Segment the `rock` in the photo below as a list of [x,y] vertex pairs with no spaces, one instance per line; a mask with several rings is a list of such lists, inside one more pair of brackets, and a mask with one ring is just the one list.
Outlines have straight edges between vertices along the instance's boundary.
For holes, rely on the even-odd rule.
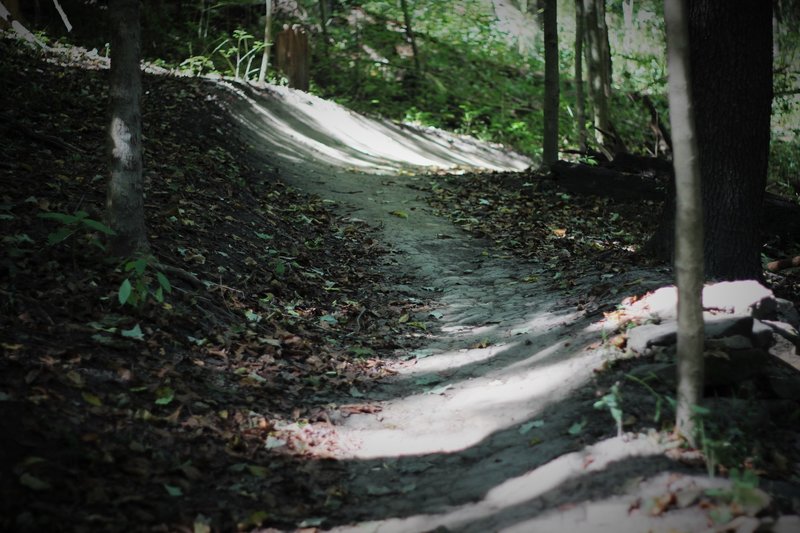
[[706,348],[726,351],[729,350],[737,350],[753,348],[753,343],[749,336],[739,335],[735,335],[716,339],[708,339],[705,344]]
[[776,298],[777,310],[777,316],[778,320],[791,324],[794,328],[800,328],[800,315],[792,302],[786,299]]
[[703,289],[703,305],[705,309],[718,309],[734,315],[748,315],[758,318],[774,318],[778,307],[773,292],[756,281],[752,280],[721,282],[708,285]]
[[779,517],[773,526],[771,531],[774,533],[794,533],[800,530],[800,516],[794,515],[785,515]]
[[800,333],[798,333],[797,329],[790,324],[785,322],[768,320],[763,320],[762,323],[767,326],[773,331],[793,344],[797,347],[800,346]]
[[[628,333],[627,347],[639,353],[644,353],[650,346],[661,346],[675,344],[677,337],[677,322],[669,321],[661,324],[647,324],[631,329]],[[706,339],[713,339],[736,336],[751,337],[753,329],[753,318],[748,316],[722,316],[706,314],[704,326]]]
[[655,345],[668,345],[676,343],[677,333],[677,323],[672,321],[661,324],[647,324],[631,329],[628,333],[627,347],[639,353],[644,353],[648,347]]
[[[779,308],[790,314],[793,309],[791,302],[779,303],[770,290],[755,281],[746,280],[742,281],[716,283],[705,286],[703,290],[703,309],[721,311],[727,315],[743,316],[748,315],[758,318],[775,319]],[[629,312],[634,315],[645,316],[649,315],[655,319],[665,321],[677,319],[676,303],[677,299],[677,290],[675,286],[667,286],[658,289],[640,299],[629,307]],[[800,324],[800,317],[795,310],[794,315]]]
[[755,345],[762,348],[769,348],[775,344],[775,339],[773,335],[773,328],[760,320],[754,320],[752,330],[752,338]]
[[739,335],[746,336],[750,336],[753,331],[753,318],[749,316],[738,316],[716,315],[704,314],[705,336],[710,339]]
[[768,359],[768,353],[762,350],[754,348],[742,350],[731,350],[727,352],[714,351],[705,353],[705,382],[706,386],[718,387],[735,385],[762,374],[765,365]]

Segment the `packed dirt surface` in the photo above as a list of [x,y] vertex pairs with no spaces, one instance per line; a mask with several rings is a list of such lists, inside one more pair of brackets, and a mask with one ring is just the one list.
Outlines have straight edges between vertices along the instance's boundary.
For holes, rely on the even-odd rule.
[[[432,211],[418,191],[430,178],[431,171],[465,166],[497,170],[520,170],[532,162],[512,152],[445,134],[373,121],[307,95],[287,89],[229,89],[239,94],[226,103],[254,150],[290,184],[335,203],[349,217],[380,227],[380,239],[394,251],[383,262],[386,273],[405,280],[392,288],[412,302],[431,302],[424,311],[406,318],[424,327],[422,348],[397,354],[397,376],[369,394],[359,412],[334,412],[339,439],[336,457],[348,464],[351,503],[337,514],[351,523],[336,530],[375,531],[701,531],[714,524],[695,496],[680,505],[658,504],[678,493],[696,495],[708,488],[730,486],[664,455],[677,445],[654,430],[618,434],[608,411],[593,408],[594,401],[624,374],[612,372],[598,380],[598,375],[620,351],[603,342],[603,316],[579,310],[575,303],[603,281],[640,294],[670,282],[667,268],[631,269],[610,276],[601,271],[587,273],[569,290],[554,290],[548,282],[556,273],[509,255],[459,229]],[[613,308],[625,294],[611,291],[595,302],[595,308]],[[646,403],[648,392],[643,389],[625,400]]]

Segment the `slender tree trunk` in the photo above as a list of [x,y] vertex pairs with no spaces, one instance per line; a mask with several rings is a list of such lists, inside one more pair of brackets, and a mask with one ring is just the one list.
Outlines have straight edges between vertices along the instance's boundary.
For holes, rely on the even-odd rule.
[[547,0],[544,9],[543,18],[545,53],[544,119],[543,146],[543,165],[548,168],[558,160],[559,108],[559,61],[557,23],[557,0]]
[[630,53],[633,45],[634,27],[634,18],[635,14],[634,7],[634,0],[623,0],[622,7],[625,32],[623,40],[623,48],[626,54]]
[[[606,148],[613,146],[613,138],[610,134],[612,129],[611,125],[608,98],[606,89],[607,85],[605,75],[606,70],[605,66],[606,56],[603,50],[603,37],[599,20],[600,14],[598,10],[598,0],[583,0],[585,20],[585,29],[587,40],[585,52],[590,89],[593,106],[595,137],[598,144],[601,148]],[[611,151],[606,155],[611,155]]]
[[413,32],[411,15],[408,6],[407,0],[401,0],[401,5],[404,17],[404,21],[406,34],[412,49],[416,78],[419,79],[421,75],[421,65],[416,40]]
[[264,85],[269,64],[269,60],[271,47],[272,4],[272,0],[265,0],[265,16],[264,39],[264,45],[261,64],[258,81],[259,85]]
[[587,147],[587,139],[585,125],[585,102],[583,72],[584,17],[583,6],[582,0],[575,0],[575,18],[576,24],[575,47],[575,75],[576,97],[576,118],[579,150],[586,153]]
[[689,40],[687,17],[684,2],[665,0],[665,12],[669,77],[669,107],[673,135],[676,200],[675,231],[675,271],[678,288],[678,310],[677,361],[678,378],[676,428],[694,447],[697,443],[694,407],[700,405],[702,398],[704,362],[704,328],[702,304],[703,270],[703,214],[699,154],[696,140],[690,89]]
[[600,37],[600,47],[602,56],[601,67],[601,77],[603,86],[603,90],[606,100],[610,105],[612,94],[611,90],[612,72],[612,64],[608,31],[606,20],[605,0],[595,0],[597,7],[597,20]]
[[329,37],[327,24],[328,18],[328,14],[326,10],[326,0],[319,0],[319,4],[321,27],[321,31],[323,38],[323,42],[326,52],[326,56],[328,55],[327,53],[329,45]]
[[108,136],[108,146],[110,165],[110,178],[106,202],[106,217],[108,224],[117,234],[111,239],[111,252],[117,256],[130,256],[149,249],[144,219],[140,100],[141,96],[140,47],[140,0],[109,0],[109,13],[111,30],[110,118]]

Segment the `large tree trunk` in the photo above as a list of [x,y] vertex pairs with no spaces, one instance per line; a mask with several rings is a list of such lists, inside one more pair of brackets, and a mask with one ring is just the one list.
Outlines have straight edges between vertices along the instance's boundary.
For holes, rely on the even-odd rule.
[[[691,44],[691,83],[699,149],[702,156],[701,167],[704,214],[705,268],[707,277],[720,280],[757,279],[762,277],[760,225],[768,162],[772,89],[772,2],[751,1],[739,4],[732,10],[729,5],[712,0],[689,0],[689,33]],[[662,223],[654,239],[671,239],[671,232],[665,231]],[[655,242],[651,249],[670,249],[664,242]],[[671,217],[665,215],[662,219],[667,223]]]
[[676,197],[675,232],[675,271],[678,290],[677,313],[678,317],[677,354],[678,385],[677,390],[676,428],[693,446],[697,445],[695,409],[702,401],[704,364],[704,326],[702,300],[703,274],[703,217],[699,155],[696,141],[690,90],[689,39],[685,4],[680,1],[665,1],[665,16],[667,31],[669,86],[669,106],[674,138],[674,164]]
[[543,165],[548,168],[558,160],[559,105],[559,63],[557,21],[557,0],[546,0],[543,17],[545,52],[544,120],[543,145]]
[[575,73],[576,101],[576,119],[579,151],[586,153],[587,149],[587,140],[585,124],[585,102],[583,72],[583,55],[584,33],[584,19],[583,0],[575,0],[575,19],[576,23],[575,46]]
[[130,256],[149,249],[144,219],[140,103],[141,93],[140,50],[140,9],[139,0],[109,0],[109,14],[111,25],[110,119],[108,135],[108,145],[110,165],[110,178],[106,203],[106,217],[108,224],[117,234],[111,238],[111,252],[118,256]]

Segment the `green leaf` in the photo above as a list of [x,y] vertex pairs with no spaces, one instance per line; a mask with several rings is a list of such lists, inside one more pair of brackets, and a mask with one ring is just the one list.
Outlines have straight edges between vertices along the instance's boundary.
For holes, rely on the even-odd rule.
[[434,388],[426,392],[426,394],[433,395],[442,395],[448,390],[454,387],[453,386],[452,384],[446,384]]
[[147,260],[143,258],[139,258],[135,260],[134,265],[137,274],[141,276],[144,272],[147,266]]
[[158,405],[167,405],[174,400],[174,390],[170,387],[161,387],[156,390],[156,397],[155,403]]
[[115,235],[116,233],[115,231],[106,225],[101,222],[91,219],[86,218],[82,220],[83,224],[84,224],[90,228],[103,233],[107,235]]
[[277,261],[275,264],[274,269],[274,273],[279,276],[282,276],[285,272],[286,268],[285,264],[281,261]]
[[162,484],[169,495],[169,496],[174,497],[178,497],[183,496],[183,493],[180,487],[167,484]]
[[253,476],[261,478],[265,478],[269,472],[268,468],[261,466],[256,465],[248,464],[247,469]]
[[68,225],[74,224],[80,220],[78,217],[64,213],[52,212],[47,213],[40,213],[37,217],[44,219],[54,220],[63,224]]
[[96,407],[101,407],[103,404],[101,399],[97,396],[91,393],[83,391],[82,395],[83,399],[89,404]]
[[121,305],[124,305],[128,300],[131,294],[132,290],[132,286],[129,279],[126,278],[121,284],[118,291],[118,298]]
[[63,227],[48,235],[48,239],[47,241],[49,245],[53,245],[63,241],[73,234],[75,230],[68,227]]
[[142,332],[139,324],[136,324],[133,328],[126,330],[121,330],[120,333],[123,337],[131,338],[142,341],[144,340],[144,336]]
[[408,219],[409,216],[407,212],[400,210],[396,210],[389,213],[399,218]]
[[23,473],[19,479],[20,484],[32,490],[36,491],[40,491],[47,490],[51,488],[50,484],[32,475],[27,473]]
[[157,302],[162,303],[164,302],[163,289],[160,287],[155,291],[154,296]]
[[579,422],[572,424],[568,430],[568,433],[573,436],[576,436],[583,432],[586,425],[586,420],[584,419]]
[[163,288],[166,293],[171,293],[171,285],[167,277],[161,272],[156,272],[157,282],[158,280],[159,285]]
[[524,435],[532,429],[537,428],[544,426],[544,420],[534,420],[529,422],[522,424],[519,429],[519,434]]

